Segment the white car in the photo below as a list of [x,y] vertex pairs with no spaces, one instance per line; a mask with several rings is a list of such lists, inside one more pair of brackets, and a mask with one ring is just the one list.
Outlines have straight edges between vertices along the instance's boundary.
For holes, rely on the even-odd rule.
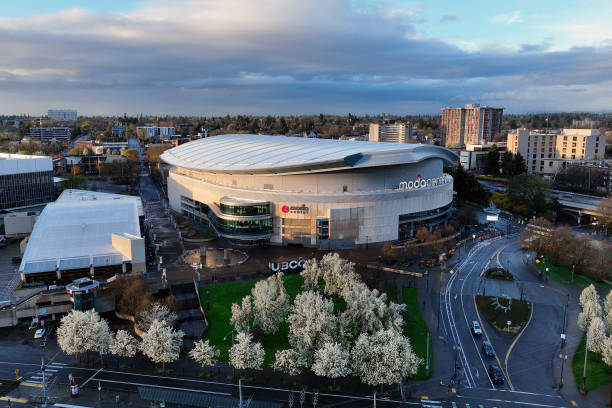
[[45,333],[45,329],[41,329],[43,328],[36,330],[34,337],[35,339],[39,339],[43,337]]

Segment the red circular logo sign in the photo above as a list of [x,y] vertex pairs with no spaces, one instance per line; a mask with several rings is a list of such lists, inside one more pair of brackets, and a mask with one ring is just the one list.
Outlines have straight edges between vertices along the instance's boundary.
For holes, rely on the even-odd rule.
[[284,205],[283,207],[282,205],[281,211],[284,213],[288,213],[290,210],[288,206]]

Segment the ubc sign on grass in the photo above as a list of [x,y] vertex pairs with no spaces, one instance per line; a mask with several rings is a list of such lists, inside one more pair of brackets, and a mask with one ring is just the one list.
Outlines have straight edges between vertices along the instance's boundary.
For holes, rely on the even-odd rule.
[[282,271],[298,269],[303,267],[305,260],[290,260],[292,261],[271,262],[269,263],[269,267],[271,271],[275,272]]
[[419,174],[415,180],[408,181],[404,181],[399,183],[398,189],[403,190],[410,190],[420,188],[431,187],[440,185],[445,184],[446,180],[446,176],[444,175],[439,177],[426,179],[421,178]]

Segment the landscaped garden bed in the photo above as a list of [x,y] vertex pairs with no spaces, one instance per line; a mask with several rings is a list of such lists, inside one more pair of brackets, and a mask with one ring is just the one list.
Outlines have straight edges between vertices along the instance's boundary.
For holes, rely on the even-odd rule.
[[505,268],[499,267],[493,267],[495,268],[490,268],[485,271],[484,270],[483,277],[487,278],[505,280],[510,280],[508,281],[514,280],[514,279],[513,275],[508,272]]
[[[499,332],[511,333],[515,334],[521,331],[523,327],[527,324],[531,311],[531,303],[523,300],[513,299],[505,297],[487,296],[476,296],[475,298],[480,314]],[[510,320],[510,325],[507,324]]]
[[[200,287],[201,298],[203,303],[211,305],[206,314],[208,329],[204,336],[204,340],[209,340],[210,345],[220,350],[218,361],[230,361],[229,350],[233,344],[233,340],[237,332],[230,322],[232,315],[232,303],[240,304],[243,298],[251,294],[258,280],[251,280],[217,285]],[[404,314],[403,335],[409,337],[414,353],[424,361],[412,379],[426,379],[425,366],[428,328],[419,310],[416,289],[404,288],[402,294],[407,307]],[[266,334],[258,328],[253,329],[254,341],[260,342],[265,352],[264,366],[272,366],[275,361],[276,351],[290,349],[289,336],[290,329],[288,321],[283,321],[275,333]],[[293,302],[298,294],[303,293],[304,278],[299,275],[282,276],[282,281],[289,299]],[[341,297],[333,297],[334,312],[343,312],[347,306],[346,301]],[[392,300],[396,300],[397,296],[393,296],[395,286],[384,289]],[[430,338],[430,361],[432,361],[433,350]],[[433,367],[430,367],[429,376],[433,374]]]

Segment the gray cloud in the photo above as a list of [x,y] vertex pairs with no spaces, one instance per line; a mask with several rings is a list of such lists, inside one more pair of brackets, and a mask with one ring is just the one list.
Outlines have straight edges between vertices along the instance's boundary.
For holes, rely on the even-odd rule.
[[[0,85],[0,110],[11,112],[43,112],[50,106],[78,106],[83,113],[235,113],[402,112],[438,112],[441,106],[478,100],[504,106],[511,110],[538,110],[539,100],[549,110],[600,109],[612,98],[599,90],[609,90],[612,55],[612,46],[577,48],[562,52],[544,52],[548,45],[524,45],[519,53],[492,46],[478,52],[469,53],[436,39],[419,38],[405,13],[375,8],[355,9],[350,1],[329,2],[324,0],[297,2],[274,0],[256,3],[240,0],[184,0],[181,5],[159,0],[132,14],[93,14],[78,9],[52,15],[0,20]],[[585,91],[578,93],[570,89],[575,83]]]
[[456,15],[452,14],[446,14],[440,19],[440,23],[457,21],[460,18]]

